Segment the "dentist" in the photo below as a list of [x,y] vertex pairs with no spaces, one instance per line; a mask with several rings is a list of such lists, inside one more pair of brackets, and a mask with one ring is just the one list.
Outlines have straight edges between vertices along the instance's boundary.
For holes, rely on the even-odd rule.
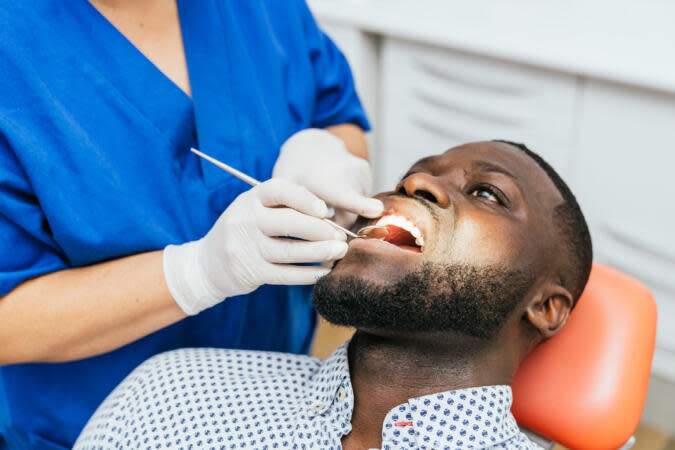
[[[357,96],[347,62],[335,45],[320,31],[303,0],[143,0],[36,0],[29,2],[3,2],[0,8],[0,337],[0,448],[69,449],[94,409],[133,368],[155,354],[182,347],[224,347],[307,353],[316,319],[308,300],[311,285],[328,270],[318,265],[295,265],[336,260],[346,253],[345,237],[321,220],[331,206],[344,226],[358,214],[376,218],[383,211],[381,202],[369,198],[370,176],[364,133],[369,125]],[[273,179],[253,188],[188,152],[191,145],[259,179]]]

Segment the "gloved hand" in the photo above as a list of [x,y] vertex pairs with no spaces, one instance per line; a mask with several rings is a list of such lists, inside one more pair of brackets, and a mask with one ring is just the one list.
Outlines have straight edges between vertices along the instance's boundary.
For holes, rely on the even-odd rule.
[[[290,285],[313,284],[320,277],[328,273],[330,269],[318,266],[294,266],[289,263],[323,262],[342,258],[347,251],[346,236],[322,220],[327,211],[326,204],[303,187],[281,179],[272,179],[257,186],[237,197],[223,213],[206,236],[199,240],[179,245],[169,245],[163,251],[163,264],[165,279],[172,295],[180,307],[191,316],[218,303],[227,297],[249,293],[263,284],[277,284]],[[305,241],[279,238],[278,236],[297,237]]]
[[273,178],[284,178],[304,186],[335,209],[335,221],[348,228],[356,219],[356,214],[371,218],[379,217],[383,211],[382,201],[368,197],[372,188],[372,180],[369,163],[365,160],[349,153],[341,139],[324,130],[318,129],[307,129],[296,133],[283,144],[272,174]]

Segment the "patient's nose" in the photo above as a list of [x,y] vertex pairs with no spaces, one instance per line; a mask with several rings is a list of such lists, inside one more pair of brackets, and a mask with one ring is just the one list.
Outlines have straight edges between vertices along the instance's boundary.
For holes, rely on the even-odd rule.
[[439,205],[440,207],[445,208],[449,206],[450,202],[449,197],[437,178],[432,175],[425,173],[414,173],[402,180],[396,191],[403,191],[410,196],[419,196]]

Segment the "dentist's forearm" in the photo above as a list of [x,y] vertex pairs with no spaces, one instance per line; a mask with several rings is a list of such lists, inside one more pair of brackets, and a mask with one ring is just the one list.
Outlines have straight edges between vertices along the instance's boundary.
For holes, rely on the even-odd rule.
[[360,127],[348,123],[326,127],[325,130],[341,139],[350,153],[366,160],[369,160],[369,155],[365,132]]
[[130,343],[180,320],[186,316],[173,299],[167,287],[163,273],[162,251],[155,251],[131,256],[82,268],[68,269],[44,275],[25,282],[0,299],[0,365],[30,362],[59,362],[76,360],[108,352]]

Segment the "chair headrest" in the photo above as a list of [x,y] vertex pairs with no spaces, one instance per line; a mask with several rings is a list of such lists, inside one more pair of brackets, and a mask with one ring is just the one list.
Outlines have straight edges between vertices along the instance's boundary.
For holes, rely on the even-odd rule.
[[563,330],[533,351],[520,366],[512,384],[514,396],[513,413],[519,424],[549,439],[571,448],[597,449],[618,448],[627,441],[637,428],[644,405],[655,342],[657,310],[652,295],[641,283],[611,268],[594,264],[588,284]]

